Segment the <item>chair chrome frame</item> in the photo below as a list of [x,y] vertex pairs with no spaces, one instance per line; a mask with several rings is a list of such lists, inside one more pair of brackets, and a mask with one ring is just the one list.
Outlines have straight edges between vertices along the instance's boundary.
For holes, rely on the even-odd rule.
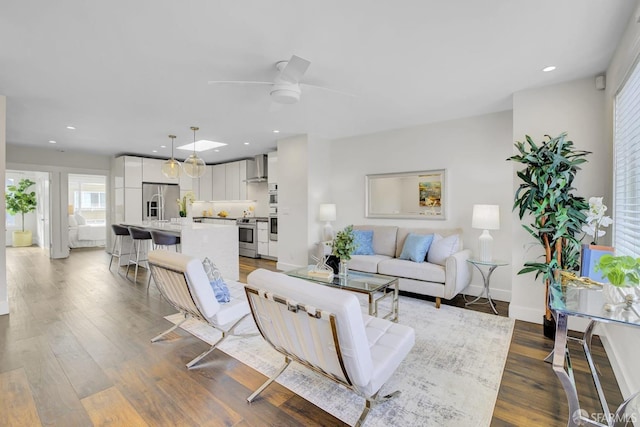
[[[158,289],[163,298],[173,307],[181,313],[184,317],[180,322],[150,340],[156,342],[162,339],[166,335],[176,329],[190,317],[201,321],[213,327],[222,333],[221,338],[217,341],[208,349],[186,364],[187,369],[192,368],[212,351],[229,336],[246,337],[257,336],[257,333],[249,334],[234,334],[235,328],[251,313],[247,313],[237,320],[226,325],[219,325],[212,322],[206,318],[201,314],[201,309],[193,297],[189,279],[185,272],[162,266],[149,262],[151,274]],[[171,281],[177,281],[184,281],[183,289],[186,289],[186,295],[182,296],[188,296],[188,303],[184,305],[177,304],[169,295],[167,284]]]
[[[282,297],[245,284],[245,290],[254,320],[262,337],[277,351],[285,356],[285,362],[276,373],[272,376],[246,399],[250,403],[275,380],[282,374],[292,361],[296,361],[302,365],[346,387],[361,397],[365,399],[365,406],[355,426],[361,426],[364,422],[373,405],[387,400],[402,393],[398,390],[378,398],[379,391],[372,396],[367,396],[353,385],[346,370],[341,349],[337,331],[337,323],[335,314],[299,303],[292,304]],[[341,370],[342,378],[328,372],[308,361],[290,352],[286,349],[273,343],[269,338],[264,328],[260,317],[256,315],[256,298],[263,298],[273,303],[286,306],[288,311],[293,313],[306,312],[309,317],[325,321],[326,325],[330,328],[337,359]]]

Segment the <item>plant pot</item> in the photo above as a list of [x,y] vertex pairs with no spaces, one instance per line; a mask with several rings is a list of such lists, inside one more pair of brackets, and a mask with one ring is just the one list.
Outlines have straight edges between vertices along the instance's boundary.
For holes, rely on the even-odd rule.
[[29,230],[25,231],[13,231],[12,238],[13,243],[12,244],[13,247],[27,247],[32,245],[32,232]]
[[555,340],[556,324],[555,320],[552,316],[551,319],[547,319],[545,315],[543,315],[543,333],[545,337],[550,339]]

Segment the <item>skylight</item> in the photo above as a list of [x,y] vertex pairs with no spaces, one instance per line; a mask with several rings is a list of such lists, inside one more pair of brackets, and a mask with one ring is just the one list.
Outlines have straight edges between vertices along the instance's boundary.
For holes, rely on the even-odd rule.
[[188,151],[194,151],[194,143],[195,145],[195,151],[200,152],[209,150],[227,145],[228,144],[219,142],[206,140],[200,140],[193,143],[189,143],[181,146],[176,147],[176,149]]

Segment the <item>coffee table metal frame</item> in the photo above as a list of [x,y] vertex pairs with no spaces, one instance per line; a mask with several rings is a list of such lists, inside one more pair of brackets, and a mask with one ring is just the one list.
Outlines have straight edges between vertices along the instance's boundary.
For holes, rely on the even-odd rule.
[[[349,271],[348,276],[345,278],[335,275],[331,281],[315,276],[311,276],[307,273],[315,267],[311,265],[305,267],[286,272],[287,275],[310,281],[331,287],[364,294],[368,295],[368,314],[372,316],[379,317],[397,322],[399,318],[399,279],[395,277],[363,272]],[[391,297],[391,310],[383,316],[379,316],[379,303]]]

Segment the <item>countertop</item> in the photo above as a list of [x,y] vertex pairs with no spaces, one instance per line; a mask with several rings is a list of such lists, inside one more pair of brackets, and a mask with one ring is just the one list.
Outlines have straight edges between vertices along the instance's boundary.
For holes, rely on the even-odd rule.
[[[213,219],[230,220],[235,221],[240,218],[243,218],[241,217],[228,217],[208,216],[194,216],[193,219]],[[257,222],[258,221],[264,222],[268,222],[268,218],[266,217],[245,217],[248,218],[255,218]]]

